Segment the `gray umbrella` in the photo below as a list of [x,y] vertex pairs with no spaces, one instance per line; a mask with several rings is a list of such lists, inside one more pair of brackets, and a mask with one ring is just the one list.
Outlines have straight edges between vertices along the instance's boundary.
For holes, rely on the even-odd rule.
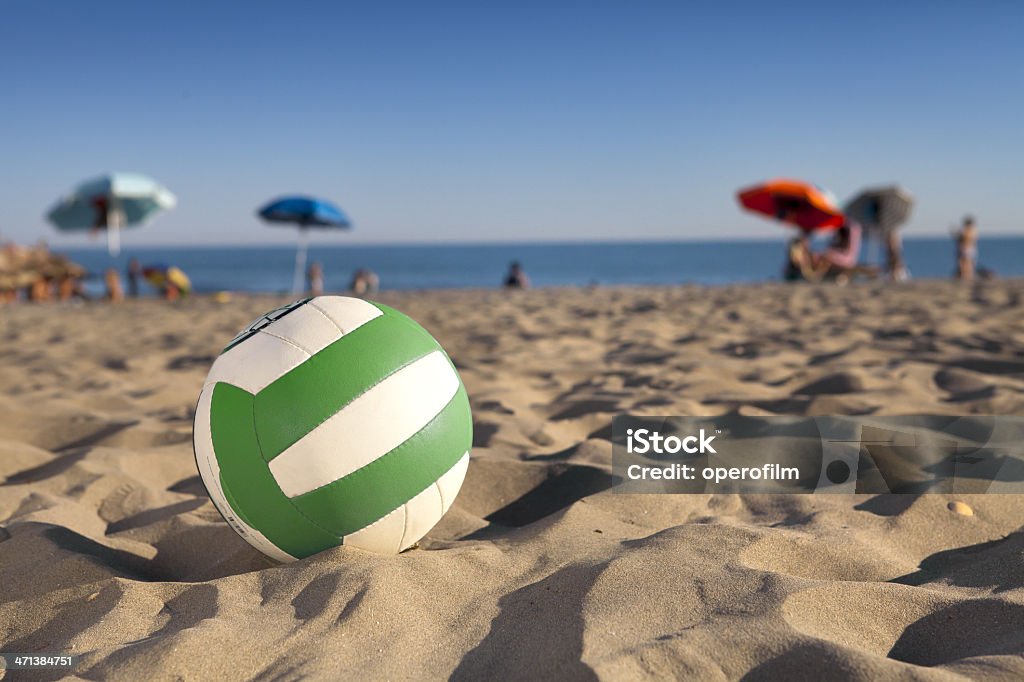
[[864,189],[843,207],[845,215],[861,224],[868,232],[884,233],[897,228],[908,220],[914,201],[913,196],[905,189],[897,185],[891,185]]

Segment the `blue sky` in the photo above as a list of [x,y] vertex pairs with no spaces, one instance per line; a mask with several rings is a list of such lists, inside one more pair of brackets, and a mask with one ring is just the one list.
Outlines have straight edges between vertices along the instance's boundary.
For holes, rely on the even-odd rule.
[[352,216],[357,229],[330,242],[473,241],[775,237],[780,229],[737,209],[735,189],[777,175],[815,180],[845,199],[862,186],[899,180],[920,200],[907,234],[943,234],[966,212],[974,212],[984,231],[1024,234],[1024,6],[1017,2],[686,3],[682,2],[348,3],[47,2],[7,0],[0,25],[0,237],[75,245],[47,225],[42,214],[80,179],[109,170],[144,171],[176,192],[180,207],[127,236],[125,244],[244,243],[292,242],[291,231],[263,226],[254,216],[255,207],[278,194],[300,191],[334,199]]

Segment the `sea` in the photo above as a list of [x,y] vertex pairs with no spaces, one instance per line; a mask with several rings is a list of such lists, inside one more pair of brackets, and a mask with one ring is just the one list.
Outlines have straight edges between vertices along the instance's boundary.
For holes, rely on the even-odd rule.
[[[534,286],[639,285],[668,285],[690,283],[710,285],[779,281],[785,254],[784,240],[758,241],[682,241],[395,245],[310,245],[309,260],[322,263],[327,291],[346,291],[356,269],[367,268],[378,274],[383,289],[492,288],[500,285],[511,261],[519,261]],[[112,259],[103,248],[57,249],[90,270],[86,291],[96,295],[102,291],[102,272],[112,266],[124,272],[129,258],[135,257],[144,265],[175,265],[187,273],[198,293],[225,291],[261,293],[285,293],[291,289],[296,250],[287,246],[133,247],[128,233],[120,256]],[[905,256],[913,278],[949,278],[954,271],[954,246],[950,238],[907,238],[904,244]],[[979,243],[979,265],[1001,277],[1024,277],[1024,237],[983,237]],[[861,261],[880,262],[880,250],[869,245]]]

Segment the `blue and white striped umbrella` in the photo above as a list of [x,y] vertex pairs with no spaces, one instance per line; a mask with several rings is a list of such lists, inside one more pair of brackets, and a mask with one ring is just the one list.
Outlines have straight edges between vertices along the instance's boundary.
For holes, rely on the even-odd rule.
[[120,249],[119,230],[144,224],[159,212],[172,209],[176,204],[176,198],[171,192],[148,176],[132,173],[111,173],[82,182],[70,193],[64,197],[48,212],[47,217],[60,231],[106,230],[108,240],[108,249],[111,255],[117,255]]

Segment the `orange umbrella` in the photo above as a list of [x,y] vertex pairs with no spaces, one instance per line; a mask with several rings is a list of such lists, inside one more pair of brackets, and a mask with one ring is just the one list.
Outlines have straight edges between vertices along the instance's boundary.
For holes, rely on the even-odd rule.
[[844,217],[827,191],[815,185],[797,180],[776,179],[739,191],[738,196],[739,203],[747,209],[793,225],[808,232],[820,229],[836,229],[844,223]]

